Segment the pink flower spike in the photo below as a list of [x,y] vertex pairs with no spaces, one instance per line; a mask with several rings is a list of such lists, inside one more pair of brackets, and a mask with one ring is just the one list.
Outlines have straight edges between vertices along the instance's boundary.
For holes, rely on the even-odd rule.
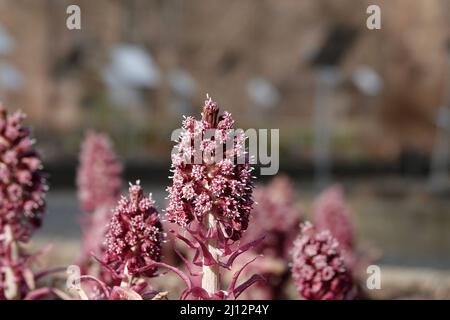
[[[345,265],[339,249],[337,240],[327,231],[317,232],[308,221],[301,226],[301,233],[295,241],[292,253],[292,274],[299,294],[306,300],[336,300],[353,299],[355,292],[355,287],[354,287],[351,274]],[[317,247],[312,256],[307,250],[311,247]]]
[[[247,228],[249,216],[253,206],[252,191],[253,187],[250,177],[251,169],[247,159],[242,165],[234,163],[240,148],[239,141],[243,139],[239,133],[232,145],[232,149],[227,151],[233,155],[232,159],[226,159],[222,161],[212,162],[203,157],[209,149],[192,149],[192,146],[213,146],[213,156],[215,148],[226,147],[214,140],[214,136],[227,134],[227,130],[233,129],[230,114],[219,117],[217,104],[208,96],[202,114],[202,122],[189,117],[183,122],[184,130],[175,149],[179,151],[174,157],[181,160],[172,162],[173,176],[173,185],[168,188],[169,194],[169,202],[166,212],[168,220],[183,227],[197,221],[202,224],[208,214],[212,214],[218,226],[216,231],[221,233],[231,242],[238,240]],[[214,129],[217,134],[208,136],[207,129]],[[194,154],[201,154],[200,162],[196,162]]]
[[161,247],[163,239],[162,225],[157,211],[154,206],[154,203],[151,197],[145,197],[143,190],[138,181],[136,184],[130,184],[129,193],[129,198],[122,197],[114,210],[113,216],[108,226],[108,230],[106,236],[106,247],[105,262],[118,273],[127,274],[131,276],[143,276],[150,277],[154,275],[156,268],[151,268],[142,273],[138,270],[155,261],[160,261],[161,257]]
[[78,195],[82,209],[88,213],[92,213],[99,207],[116,202],[120,195],[122,184],[122,167],[113,149],[111,141],[106,134],[97,133],[90,131],[87,134],[81,147],[80,156],[80,163],[77,174]]
[[193,252],[192,264],[202,268],[201,287],[195,286],[186,289],[182,297],[193,297],[201,299],[217,299],[234,298],[221,289],[221,268],[230,268],[235,258],[249,249],[252,245],[239,247],[239,242],[249,225],[250,213],[253,207],[253,185],[249,160],[245,147],[246,138],[242,130],[234,130],[234,121],[229,113],[219,114],[218,105],[207,95],[202,114],[201,121],[189,116],[184,118],[182,132],[172,155],[172,185],[168,187],[168,204],[166,215],[168,221],[185,230],[188,234],[182,236],[176,233],[176,237],[185,243]]
[[28,241],[32,233],[41,226],[45,208],[45,195],[48,189],[45,175],[43,171],[43,167],[40,156],[34,147],[34,142],[30,135],[30,130],[22,124],[25,117],[24,113],[18,112],[9,115],[4,107],[0,105],[0,234],[4,233],[4,229],[7,224],[11,227],[15,240],[24,242]]

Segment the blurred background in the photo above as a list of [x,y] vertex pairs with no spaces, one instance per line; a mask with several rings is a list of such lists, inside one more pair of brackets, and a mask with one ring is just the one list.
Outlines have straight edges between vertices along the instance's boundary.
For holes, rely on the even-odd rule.
[[[76,243],[80,235],[75,180],[78,152],[85,130],[91,128],[108,133],[125,165],[127,180],[141,179],[163,210],[172,145],[169,134],[179,126],[183,115],[198,115],[207,92],[224,109],[233,113],[239,128],[280,128],[280,171],[290,176],[296,184],[300,201],[307,212],[313,197],[327,185],[338,182],[344,186],[360,241],[378,248],[382,253],[381,263],[395,270],[432,270],[448,280],[450,267],[450,186],[449,182],[450,116],[450,0],[363,0],[205,1],[161,0],[70,0],[0,0],[0,99],[9,110],[21,109],[27,113],[50,175],[49,209],[44,229],[40,233],[41,241],[54,240],[59,245]],[[381,7],[381,30],[369,30],[366,26],[367,8],[372,3]],[[71,3],[81,7],[81,30],[68,30],[66,9]],[[77,255],[75,244],[72,250],[55,250],[62,259]],[[413,271],[412,279],[426,275]],[[262,177],[257,180],[263,182],[271,177]]]

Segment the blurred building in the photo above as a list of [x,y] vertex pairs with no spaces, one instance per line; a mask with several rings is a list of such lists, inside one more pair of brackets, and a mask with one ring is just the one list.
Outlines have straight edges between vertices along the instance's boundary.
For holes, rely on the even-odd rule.
[[[433,144],[436,111],[441,103],[447,72],[447,45],[449,38],[449,2],[445,0],[398,0],[356,1],[352,0],[220,1],[197,2],[178,0],[98,0],[94,1],[82,0],[0,0],[0,25],[14,41],[13,51],[0,55],[1,62],[13,66],[20,76],[20,90],[0,89],[1,99],[11,108],[20,108],[26,111],[39,132],[51,140],[55,132],[78,136],[85,127],[95,127],[109,131],[116,138],[136,140],[136,148],[153,148],[151,154],[157,154],[168,140],[168,132],[179,123],[180,114],[197,112],[207,92],[230,112],[238,113],[239,125],[246,127],[281,127],[282,150],[287,159],[310,156],[316,70],[311,64],[311,59],[334,29],[342,27],[353,29],[358,34],[339,66],[342,80],[333,93],[332,111],[336,122],[333,137],[333,150],[336,158],[394,159],[403,151],[412,149],[427,153]],[[105,70],[114,63],[114,50],[120,46],[136,47],[151,58],[160,75],[158,82],[150,86],[138,86],[129,99],[112,99],[107,88],[116,78],[105,81]],[[371,96],[354,83],[354,75],[363,66],[369,66],[383,82],[382,90]],[[374,31],[366,29],[367,5],[377,3],[382,8],[382,29]],[[66,8],[70,3],[81,6],[82,30],[66,30]],[[195,94],[180,94],[180,78],[175,85],[174,75],[179,75],[183,74],[184,88],[195,86]],[[68,153],[76,149],[76,143],[68,144]],[[266,106],[260,99],[270,99]],[[130,135],[123,135],[132,128]]]

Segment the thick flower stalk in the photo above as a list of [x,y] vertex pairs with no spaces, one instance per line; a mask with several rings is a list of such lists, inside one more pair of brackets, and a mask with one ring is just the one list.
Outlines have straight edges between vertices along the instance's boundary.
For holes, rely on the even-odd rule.
[[336,300],[353,299],[355,294],[351,273],[347,268],[342,257],[338,241],[327,231],[323,231],[317,232],[311,224],[308,222],[301,226],[301,232],[298,238],[295,240],[292,252],[292,274],[297,290],[301,297],[307,300]]
[[88,132],[82,145],[79,159],[80,163],[77,174],[78,197],[83,211],[87,213],[92,213],[99,207],[116,202],[120,195],[122,184],[122,167],[114,151],[110,139],[104,134],[92,132]]
[[45,195],[47,190],[47,186],[42,164],[40,157],[34,147],[34,141],[30,136],[30,130],[21,123],[26,116],[20,112],[10,114],[0,105],[0,233],[4,233],[6,225],[10,227],[13,234],[14,239],[18,241],[28,241],[33,231],[41,225],[45,208]]
[[[244,297],[258,297],[270,300],[284,298],[283,293],[283,288],[290,278],[290,273],[287,261],[289,261],[293,242],[299,231],[299,226],[302,216],[302,212],[297,206],[293,184],[287,176],[277,176],[266,186],[257,186],[254,193],[256,205],[251,217],[251,226],[245,234],[244,239],[255,239],[265,235],[264,241],[252,250],[255,252],[264,255],[263,261],[250,267],[250,270],[253,269],[259,274],[263,274],[267,280],[267,284],[257,286],[245,292]],[[264,291],[263,295],[256,293]]]
[[346,265],[351,269],[355,266],[356,260],[354,249],[354,232],[351,218],[345,203],[342,189],[338,186],[334,186],[327,189],[319,196],[315,202],[313,211],[314,217],[314,224],[318,230],[329,230],[333,237],[337,239]]
[[[253,207],[251,169],[245,146],[246,136],[242,131],[234,130],[234,121],[230,114],[226,112],[220,116],[218,105],[207,96],[200,121],[192,117],[185,117],[182,130],[172,156],[172,184],[167,190],[169,194],[166,215],[169,222],[176,224],[189,233],[189,239],[184,236],[178,235],[189,247],[196,250],[193,263],[201,268],[201,289],[190,284],[185,296],[191,295],[202,299],[215,298],[220,299],[234,296],[236,292],[222,291],[220,269],[225,266],[229,268],[235,257],[252,246],[239,249],[234,246],[247,228],[250,214]],[[230,256],[227,262],[222,261],[226,256]],[[235,280],[230,290],[234,291]],[[254,276],[251,283],[257,281]]]

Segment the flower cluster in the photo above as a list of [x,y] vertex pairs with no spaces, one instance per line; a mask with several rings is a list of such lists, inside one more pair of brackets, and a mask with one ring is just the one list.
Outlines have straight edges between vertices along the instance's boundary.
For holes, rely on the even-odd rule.
[[353,268],[355,264],[354,243],[354,236],[353,227],[349,213],[345,205],[342,189],[338,186],[333,186],[323,192],[316,201],[314,207],[314,224],[318,230],[329,230],[333,237],[337,239],[345,262],[348,268]]
[[343,260],[341,254],[338,241],[327,231],[323,231],[317,232],[311,224],[307,222],[301,226],[301,233],[294,243],[294,247],[292,251],[292,270],[293,278],[299,293],[305,300],[340,300],[353,298],[354,292],[352,277]]
[[173,184],[167,190],[169,194],[169,203],[166,211],[168,220],[183,227],[189,226],[193,222],[198,222],[201,226],[209,214],[213,215],[217,231],[221,239],[234,241],[239,239],[248,226],[249,215],[253,205],[252,192],[251,169],[245,149],[245,135],[240,131],[234,131],[234,121],[229,113],[218,116],[219,110],[216,104],[209,98],[205,102],[201,121],[197,121],[192,117],[186,117],[183,122],[183,129],[172,157]]
[[88,213],[92,213],[100,206],[110,203],[115,203],[120,195],[122,184],[122,167],[115,154],[110,140],[105,134],[89,132],[86,137],[81,147],[80,158],[80,165],[78,169],[77,177],[78,195],[82,209]]
[[22,246],[23,243],[28,242],[34,231],[41,226],[45,208],[45,196],[47,189],[46,179],[40,157],[34,147],[34,141],[30,136],[30,130],[22,124],[25,117],[24,113],[18,112],[10,114],[0,104],[0,300],[9,299],[37,299],[54,296],[52,288],[37,288],[37,281],[44,276],[57,270],[47,270],[36,273],[32,270],[32,266],[38,256],[46,252],[45,250],[32,254],[27,253]]
[[[161,247],[163,240],[162,224],[151,196],[145,197],[143,189],[138,181],[134,185],[130,184],[128,198],[123,196],[118,202],[111,217],[108,206],[98,207],[92,218],[92,227],[98,227],[97,233],[92,229],[86,242],[94,245],[91,250],[100,265],[93,265],[87,270],[88,274],[84,274],[77,277],[74,285],[69,287],[69,295],[64,299],[103,300],[157,300],[166,299],[167,292],[157,292],[144,277],[156,277],[156,272],[161,259]],[[105,239],[102,247],[95,246],[101,239]],[[101,266],[101,270],[94,269]]]
[[143,190],[138,181],[135,185],[130,184],[129,193],[129,198],[123,197],[120,199],[109,224],[105,242],[106,248],[105,259],[105,263],[118,274],[122,274],[132,276],[145,276],[150,277],[154,275],[156,268],[150,268],[141,270],[154,262],[160,261],[161,257],[161,246],[163,239],[162,227],[158,213],[154,206],[154,202],[150,196],[145,197]]
[[177,252],[189,271],[189,275],[170,265],[160,263],[156,265],[169,269],[179,275],[186,285],[180,299],[236,299],[250,286],[265,279],[256,273],[238,286],[238,279],[242,273],[256,258],[240,265],[238,270],[234,274],[226,290],[222,286],[222,269],[230,269],[237,257],[259,244],[262,238],[242,245],[239,241],[248,226],[250,213],[253,206],[253,186],[248,154],[245,147],[246,137],[242,130],[234,130],[234,121],[229,113],[219,116],[219,109],[216,103],[207,95],[200,121],[192,117],[185,117],[182,130],[172,156],[172,185],[168,187],[168,206],[166,210],[167,220],[176,226],[171,231],[176,237],[187,245],[188,250],[192,250],[192,262]]
[[8,114],[5,108],[0,105],[0,233],[4,232],[5,226],[10,225],[15,239],[19,241],[28,241],[33,231],[41,225],[44,213],[45,205],[45,196],[47,189],[46,181],[40,156],[34,148],[34,141],[30,137],[30,130],[21,124],[26,115],[20,112]]

